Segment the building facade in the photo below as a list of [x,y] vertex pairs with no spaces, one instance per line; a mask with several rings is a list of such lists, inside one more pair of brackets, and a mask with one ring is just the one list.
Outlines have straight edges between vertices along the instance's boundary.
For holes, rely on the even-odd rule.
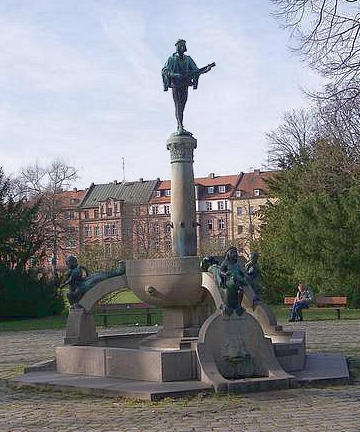
[[[68,247],[64,249],[63,257],[68,253],[79,254],[90,248],[101,247],[106,256],[118,256],[124,259],[135,257],[162,257],[171,255],[171,181],[158,179],[145,181],[141,179],[138,181],[92,185],[84,191],[68,192],[67,205],[64,209],[71,230],[75,236],[69,237]],[[217,176],[213,173],[206,177],[195,178],[195,186],[198,250],[200,255],[221,254],[229,244],[236,244],[244,253],[248,252],[251,241],[259,235],[261,228],[259,210],[268,201],[266,180],[275,173],[255,170],[250,173],[241,173],[233,175]]]

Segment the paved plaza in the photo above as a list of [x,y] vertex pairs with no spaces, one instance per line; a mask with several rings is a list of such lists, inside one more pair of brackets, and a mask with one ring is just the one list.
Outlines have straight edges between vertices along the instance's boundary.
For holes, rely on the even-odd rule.
[[[52,357],[56,346],[62,344],[63,331],[56,330],[22,332],[0,332],[0,419],[0,432],[27,432],[64,431],[88,432],[99,431],[104,432],[121,431],[177,431],[251,431],[272,432],[329,431],[360,432],[360,381],[348,386],[330,386],[319,388],[305,388],[235,396],[201,395],[194,398],[174,401],[167,400],[157,403],[127,401],[108,398],[99,398],[70,393],[56,393],[33,390],[16,390],[5,386],[5,379],[13,376],[21,371],[23,367]],[[360,358],[360,346],[359,339],[360,321],[356,320],[306,322],[290,326],[294,329],[305,329],[307,336],[308,351],[335,352],[342,352],[354,359]],[[139,331],[144,330],[139,328],[110,328],[107,332]]]

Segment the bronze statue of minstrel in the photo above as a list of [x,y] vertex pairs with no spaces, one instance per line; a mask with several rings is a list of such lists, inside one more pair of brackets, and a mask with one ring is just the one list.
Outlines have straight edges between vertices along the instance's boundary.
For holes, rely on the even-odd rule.
[[185,40],[179,39],[176,43],[176,52],[170,56],[162,70],[162,75],[164,87],[164,91],[167,91],[169,87],[172,88],[173,97],[175,105],[175,114],[177,121],[177,135],[191,135],[191,133],[185,130],[183,124],[183,114],[188,95],[188,87],[192,86],[194,90],[197,89],[200,74],[206,73],[211,70],[211,68],[215,66],[215,62],[199,69],[191,57],[184,54],[187,50]]

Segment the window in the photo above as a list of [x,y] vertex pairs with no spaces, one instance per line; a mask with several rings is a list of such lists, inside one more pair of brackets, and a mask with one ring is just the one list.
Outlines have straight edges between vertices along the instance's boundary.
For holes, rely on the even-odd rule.
[[169,189],[165,190],[165,196],[169,197],[170,195],[171,197],[171,191],[172,190]]
[[218,219],[218,229],[221,230],[225,228],[225,223],[224,219]]
[[161,197],[161,192],[162,191],[158,190],[155,192],[155,196],[157,197]]
[[261,190],[259,189],[254,189],[254,195],[256,196],[260,196],[261,194]]
[[212,230],[213,228],[213,221],[212,220],[208,220],[207,223],[208,230]]
[[79,203],[79,199],[70,199],[70,205],[74,205]]
[[243,213],[243,208],[241,207],[237,207],[237,216],[241,216]]
[[158,223],[155,223],[153,226],[153,232],[157,234],[158,233],[160,232],[160,228]]
[[98,209],[94,209],[94,218],[97,219],[99,218],[99,210]]
[[243,232],[243,225],[237,225],[237,234],[242,234]]
[[151,214],[155,215],[158,214],[158,206],[154,205],[155,206],[151,206]]
[[158,251],[160,250],[160,240],[155,240],[154,247],[155,245],[155,250]]
[[208,202],[207,200],[206,205],[206,211],[211,211],[212,209],[212,202]]
[[250,222],[249,227],[249,233],[252,234],[253,234],[255,229],[254,224],[251,224]]
[[108,216],[112,216],[112,208],[111,207],[107,207],[106,214]]
[[166,223],[164,226],[164,231],[167,235],[168,234],[171,232],[171,225],[170,223]]
[[213,194],[214,192],[214,186],[211,186],[207,188],[208,195],[209,194]]
[[94,234],[95,236],[99,236],[100,234],[100,230],[99,226],[95,226],[94,229]]
[[85,210],[87,211],[84,211],[84,219],[89,219],[89,211]]
[[241,197],[242,195],[242,191],[241,190],[237,190],[236,193],[236,197]]
[[226,191],[226,186],[224,185],[220,185],[219,188],[219,193],[225,193]]
[[108,236],[111,235],[111,226],[109,225],[104,225],[104,235]]
[[84,229],[84,233],[86,237],[90,237],[91,235],[91,227],[89,226],[85,226]]
[[253,206],[249,206],[249,214],[252,215],[255,213],[255,208]]
[[218,201],[217,206],[218,204],[218,210],[224,210],[225,208],[224,201]]
[[117,228],[116,224],[112,224],[114,225],[111,225],[111,235],[117,235]]
[[170,240],[166,240],[165,243],[165,248],[168,250],[170,250],[172,246],[171,242]]
[[164,205],[164,213],[166,214],[170,214],[170,205]]
[[114,206],[114,211],[116,214],[119,210],[119,206],[118,203],[115,203]]

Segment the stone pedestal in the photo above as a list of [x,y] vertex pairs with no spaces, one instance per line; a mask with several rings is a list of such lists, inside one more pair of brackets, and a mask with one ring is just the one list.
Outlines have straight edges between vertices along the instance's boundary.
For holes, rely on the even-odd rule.
[[193,152],[197,145],[196,139],[189,135],[172,135],[167,142],[167,148],[170,152],[171,160],[171,208],[172,236],[172,247],[173,255],[178,257],[193,256],[197,255],[196,213],[194,180],[193,167]]
[[203,292],[201,286],[202,275],[200,267],[200,257],[176,257],[161,259],[152,259],[127,261],[126,267],[129,286],[136,295],[146,303],[152,304],[163,308],[163,327],[157,335],[149,337],[142,342],[140,346],[158,349],[179,349],[190,346],[189,338],[196,337],[201,324],[198,311]]
[[93,318],[91,314],[86,311],[82,308],[78,309],[70,309],[66,329],[66,333],[64,341],[65,345],[70,345],[74,344],[79,345],[85,345],[93,343],[95,341],[97,341],[98,337],[96,330],[96,326]]

